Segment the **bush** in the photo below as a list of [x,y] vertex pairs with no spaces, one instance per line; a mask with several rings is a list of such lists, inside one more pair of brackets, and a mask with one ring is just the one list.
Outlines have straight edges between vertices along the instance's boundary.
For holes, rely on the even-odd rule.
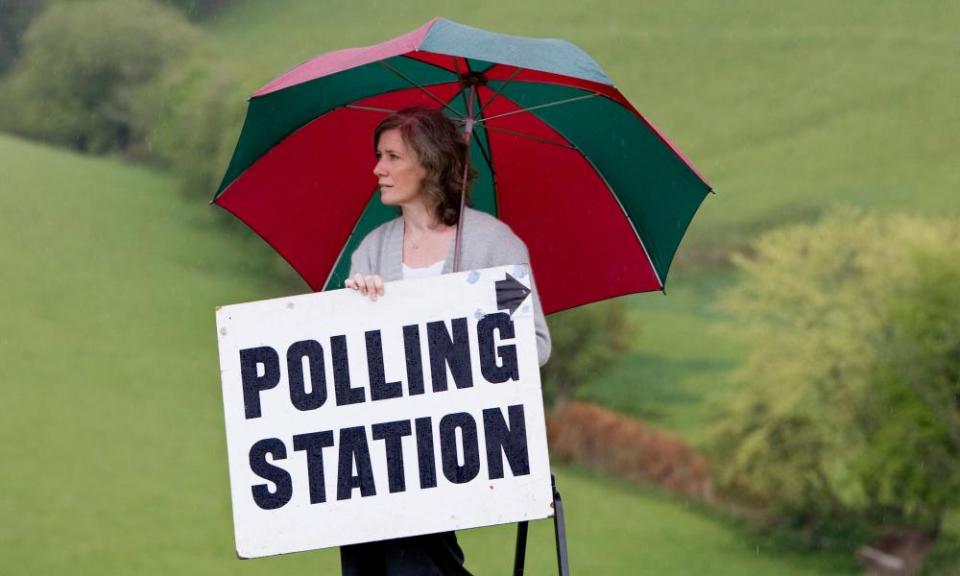
[[138,149],[134,128],[134,103],[141,97],[144,86],[157,77],[168,63],[176,62],[186,55],[198,39],[197,31],[175,10],[144,0],[99,0],[92,2],[55,4],[35,20],[24,41],[24,55],[5,87],[4,104],[18,110],[17,115],[6,115],[6,129],[31,137],[89,152],[130,151]]
[[41,12],[45,4],[44,0],[0,0],[0,75],[4,74],[13,66],[20,54],[23,36],[34,17]]
[[751,355],[735,376],[742,383],[742,392],[723,409],[713,434],[712,450],[722,488],[759,500],[778,513],[806,526],[825,525],[845,517],[873,526],[918,528],[936,534],[945,511],[960,503],[960,223],[843,212],[814,225],[793,226],[763,236],[753,245],[754,257],[737,259],[743,281],[726,295],[725,306],[736,318],[735,332],[748,344]]
[[657,485],[678,494],[705,501],[712,501],[712,485],[709,467],[705,459],[681,439],[601,407],[581,402],[572,402],[552,412],[547,421],[550,450],[556,460],[575,462],[601,472],[611,473],[630,480]]
[[871,371],[875,391],[864,396],[857,417],[863,424],[865,449],[856,462],[870,508],[933,531],[939,528],[944,511],[960,504],[960,350],[960,249],[946,255],[938,250],[935,254],[923,253],[916,255],[913,279],[897,293],[885,310],[886,328],[877,338],[878,360]]
[[172,170],[179,178],[183,192],[199,201],[205,201],[212,197],[226,169],[243,119],[244,103],[233,74],[209,55],[198,52],[188,61],[167,70],[150,84],[134,107],[135,131],[144,148],[143,154]]
[[175,7],[192,19],[197,20],[208,17],[222,9],[230,1],[226,0],[160,0],[164,3]]
[[562,405],[574,398],[576,389],[599,377],[611,367],[613,360],[627,352],[636,336],[637,328],[624,300],[611,300],[580,307],[551,315],[549,324],[552,342],[552,350],[550,359],[543,369],[544,390],[548,404]]
[[231,235],[240,243],[237,248],[248,254],[246,261],[255,275],[269,280],[272,289],[294,292],[308,290],[303,281],[289,265],[241,222],[226,211],[216,207],[205,206],[216,190],[230,160],[242,122],[246,103],[232,70],[205,46],[201,46],[188,60],[172,66],[148,85],[134,107],[135,131],[143,145],[142,154],[154,162],[168,169],[178,178],[181,192],[191,203],[209,211],[221,231]]

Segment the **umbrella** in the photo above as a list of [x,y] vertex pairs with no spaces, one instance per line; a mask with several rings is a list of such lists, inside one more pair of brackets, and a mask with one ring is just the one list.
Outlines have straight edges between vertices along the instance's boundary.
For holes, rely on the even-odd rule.
[[236,215],[278,251],[315,290],[342,288],[353,250],[370,230],[398,214],[378,201],[372,138],[374,127],[391,112],[413,105],[435,106],[460,123],[471,137],[470,162],[479,175],[472,191],[472,207],[491,213],[507,223],[527,243],[546,313],[629,293],[662,290],[670,264],[686,229],[710,186],[681,153],[625,99],[595,61],[578,47],[561,40],[533,39],[499,34],[437,18],[408,33],[378,45],[326,53],[305,62],[274,79],[251,97],[238,144],[213,202]]

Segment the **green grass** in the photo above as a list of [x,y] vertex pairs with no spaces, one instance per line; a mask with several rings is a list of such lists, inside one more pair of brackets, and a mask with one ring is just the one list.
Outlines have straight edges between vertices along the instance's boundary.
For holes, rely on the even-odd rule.
[[[774,545],[771,539],[716,517],[695,505],[667,498],[654,491],[576,470],[562,469],[556,477],[568,519],[569,557],[573,574],[648,575],[710,574],[718,576],[812,574],[855,574],[857,569],[851,558],[827,554],[817,557],[782,544]],[[493,556],[483,565],[475,564],[477,574],[510,574],[515,533],[513,527],[464,531],[461,540],[469,560],[484,555]],[[531,524],[526,574],[544,575],[557,574],[552,521],[539,521]],[[503,554],[490,554],[495,549]]]
[[[266,247],[250,246],[221,232],[210,208],[189,203],[175,193],[175,182],[167,175],[110,160],[84,157],[0,135],[0,227],[4,232],[0,310],[0,405],[5,408],[0,424],[0,485],[5,495],[0,501],[0,574],[336,574],[338,554],[331,550],[242,562],[234,557],[213,306],[279,295],[278,288],[258,278],[254,262],[272,257]],[[659,493],[561,468],[558,482],[566,497],[573,569],[578,574],[634,574],[851,574],[849,562],[763,548],[757,535]],[[463,533],[470,566],[478,575],[509,572],[513,547],[513,527],[495,527]],[[528,574],[550,574],[554,565],[550,522],[537,522],[531,530]]]
[[627,297],[639,330],[639,336],[630,353],[615,363],[601,379],[585,387],[580,393],[584,399],[595,401],[669,429],[695,442],[703,439],[712,404],[730,391],[724,376],[743,356],[744,352],[738,344],[722,334],[718,325],[724,317],[716,308],[716,292],[736,279],[732,271],[718,270],[709,274],[691,275],[688,282],[674,280],[666,294],[646,294]]
[[786,222],[809,219],[842,203],[877,209],[960,216],[960,149],[958,145],[960,69],[955,63],[960,53],[960,3],[949,0],[918,3],[834,2],[823,0],[788,5],[750,0],[716,3],[699,0],[577,3],[493,1],[452,5],[436,0],[386,4],[370,0],[331,4],[279,0],[270,4],[244,0],[209,24],[216,45],[241,73],[246,94],[298,62],[325,51],[380,42],[440,15],[463,23],[514,34],[568,39],[590,52],[621,90],[687,154],[719,192],[707,198],[682,245],[669,281],[667,297],[654,294],[630,297],[644,331],[635,351],[592,385],[586,396],[674,430],[693,440],[702,439],[712,400],[730,392],[725,375],[746,353],[717,329],[715,295],[736,278],[711,263],[768,228]]

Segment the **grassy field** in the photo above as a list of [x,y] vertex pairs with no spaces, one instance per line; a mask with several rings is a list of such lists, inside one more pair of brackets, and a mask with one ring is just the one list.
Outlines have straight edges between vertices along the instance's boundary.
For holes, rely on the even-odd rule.
[[[335,550],[242,562],[234,559],[213,309],[215,305],[274,296],[276,288],[259,281],[249,262],[259,257],[217,230],[211,208],[199,210],[176,195],[171,177],[110,160],[87,158],[0,136],[0,229],[4,230],[0,352],[0,404],[6,408],[0,423],[0,484],[4,492],[0,509],[0,574],[329,574],[338,570]],[[558,480],[567,500],[573,569],[585,574],[849,574],[849,560],[807,557],[765,545],[762,537],[659,494],[562,468]],[[501,527],[465,532],[462,539],[472,568],[478,575],[510,571],[514,529]],[[551,574],[554,568],[551,523],[539,522],[531,529],[529,574]]]
[[450,4],[436,0],[390,4],[366,0],[350,3],[312,3],[282,0],[268,4],[244,0],[208,25],[218,48],[240,74],[247,94],[290,66],[326,50],[376,43],[411,29],[436,16],[508,33],[569,39],[589,52],[637,107],[669,135],[710,180],[719,194],[707,198],[688,233],[668,282],[668,297],[654,294],[630,297],[643,331],[635,352],[586,392],[587,397],[647,419],[696,441],[702,438],[711,401],[727,393],[725,374],[744,354],[730,337],[717,331],[715,294],[736,278],[715,260],[763,230],[782,223],[810,219],[840,204],[932,214],[960,215],[960,139],[960,108],[954,102],[960,86],[960,68],[954,64],[960,52],[960,3],[944,0],[920,3],[832,2],[824,0],[789,5],[747,0],[711,4],[697,0],[624,3],[611,0],[587,3],[503,2]]

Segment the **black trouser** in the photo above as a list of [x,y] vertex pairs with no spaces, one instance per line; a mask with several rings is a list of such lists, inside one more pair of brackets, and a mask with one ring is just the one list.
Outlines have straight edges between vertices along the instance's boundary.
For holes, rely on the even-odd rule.
[[463,567],[464,555],[457,542],[454,532],[438,533],[341,547],[341,562],[342,576],[470,576],[469,572]]

